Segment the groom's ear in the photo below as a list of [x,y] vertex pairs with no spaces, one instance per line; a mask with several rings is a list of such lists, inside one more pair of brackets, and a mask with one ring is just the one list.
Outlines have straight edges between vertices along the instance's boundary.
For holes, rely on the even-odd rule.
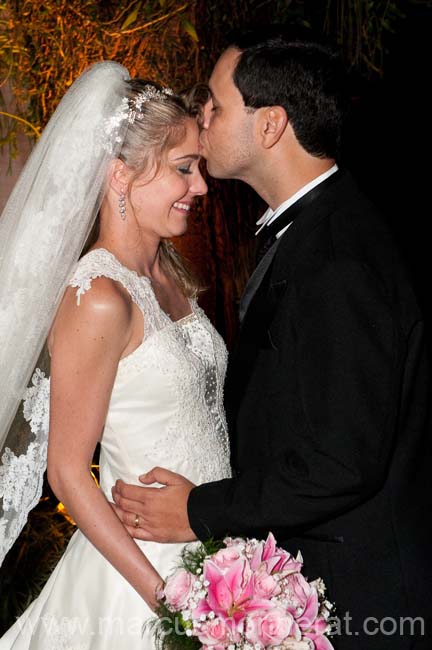
[[286,129],[288,122],[287,114],[284,108],[280,106],[272,106],[261,109],[258,122],[259,136],[263,147],[269,149],[279,142]]

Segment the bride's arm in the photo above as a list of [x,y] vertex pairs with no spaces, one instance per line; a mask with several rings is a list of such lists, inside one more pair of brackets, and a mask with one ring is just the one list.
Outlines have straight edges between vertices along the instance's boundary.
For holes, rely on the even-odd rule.
[[132,331],[132,307],[130,299],[116,284],[104,278],[93,281],[92,289],[81,297],[80,306],[76,303],[75,290],[68,288],[55,320],[49,340],[51,355],[51,378],[50,427],[48,457],[48,480],[56,496],[63,502],[80,529],[93,544],[151,606],[155,606],[155,592],[162,579],[124,528],[89,473],[95,448],[103,429],[114,381],[121,356],[131,343]]

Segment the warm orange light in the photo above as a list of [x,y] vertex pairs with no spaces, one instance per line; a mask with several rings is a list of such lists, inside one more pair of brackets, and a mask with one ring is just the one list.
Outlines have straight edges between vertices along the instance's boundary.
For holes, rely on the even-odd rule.
[[67,511],[63,503],[59,502],[56,508],[56,512],[62,515],[70,524],[75,526],[76,525],[74,521],[70,516]]

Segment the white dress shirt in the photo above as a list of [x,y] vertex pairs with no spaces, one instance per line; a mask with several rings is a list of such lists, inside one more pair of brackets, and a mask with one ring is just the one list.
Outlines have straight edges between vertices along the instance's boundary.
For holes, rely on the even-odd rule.
[[[311,181],[300,189],[295,194],[285,201],[273,211],[270,207],[269,207],[260,219],[256,222],[256,226],[260,226],[255,234],[258,235],[262,229],[274,222],[280,214],[281,214],[298,200],[312,189],[328,178],[338,170],[337,164],[334,164],[331,168]],[[276,238],[281,237],[293,222],[291,222],[276,234]]]

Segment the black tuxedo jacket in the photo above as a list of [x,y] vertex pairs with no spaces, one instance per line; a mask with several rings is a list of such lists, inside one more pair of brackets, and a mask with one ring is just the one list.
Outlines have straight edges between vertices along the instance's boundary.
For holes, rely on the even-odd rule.
[[196,487],[189,497],[188,510],[191,526],[199,538],[221,537],[227,534],[262,537],[272,530],[279,543],[295,554],[300,548],[305,561],[305,572],[311,580],[320,575],[328,586],[328,597],[336,603],[338,616],[342,617],[340,648],[432,648],[419,623],[401,629],[400,617],[428,617],[432,608],[429,595],[432,578],[430,555],[432,543],[426,532],[432,509],[430,398],[430,375],[424,339],[424,324],[411,286],[392,239],[372,204],[362,195],[348,173],[344,173],[300,213],[281,240],[270,267],[250,303],[241,328],[237,346],[231,356],[225,392],[232,449],[233,478]]

